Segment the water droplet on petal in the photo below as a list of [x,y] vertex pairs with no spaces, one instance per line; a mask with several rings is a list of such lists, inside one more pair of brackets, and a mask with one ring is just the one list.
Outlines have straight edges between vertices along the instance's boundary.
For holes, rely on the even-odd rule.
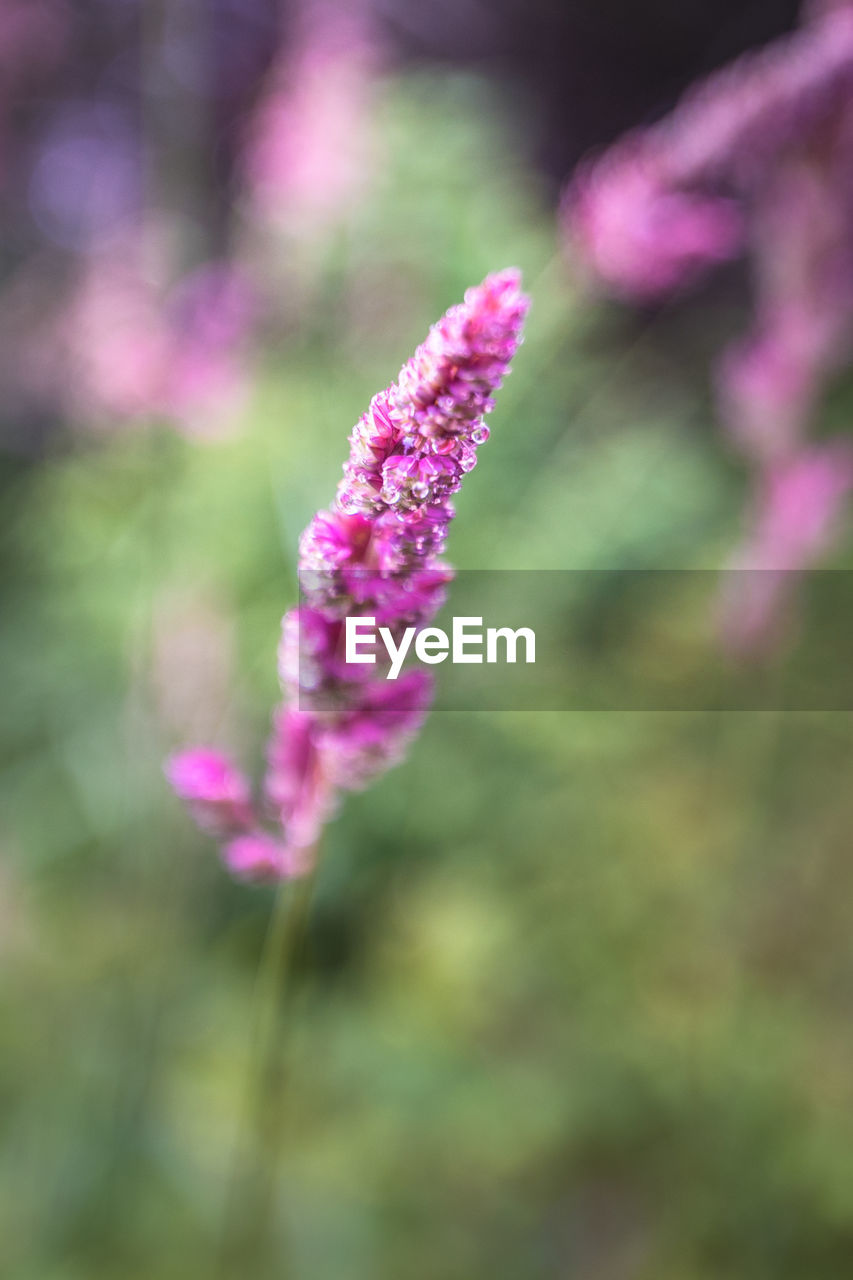
[[456,443],[452,438],[445,437],[435,440],[432,446],[432,452],[440,456],[449,454],[455,449]]

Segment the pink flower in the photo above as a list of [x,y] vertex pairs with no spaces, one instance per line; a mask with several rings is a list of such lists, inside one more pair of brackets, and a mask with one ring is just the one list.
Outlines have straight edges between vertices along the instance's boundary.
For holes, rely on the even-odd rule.
[[346,564],[362,564],[364,555],[369,545],[373,524],[365,517],[357,515],[347,515],[339,511],[320,511],[313,519],[302,535],[299,546],[300,564],[305,571],[315,568],[325,572],[331,567],[339,568]]
[[[493,275],[467,293],[463,303],[449,310],[401,371],[397,383],[373,399],[370,409],[353,430],[350,455],[335,503],[340,512],[378,518],[393,507],[398,517],[411,512],[414,524],[407,532],[408,541],[419,535],[440,543],[436,522],[446,528],[453,513],[442,500],[459,487],[462,475],[475,465],[477,448],[489,438],[482,419],[492,406],[494,393],[499,389],[519,340],[527,303],[519,288],[519,272],[511,270]],[[422,508],[430,509],[429,528],[417,517]],[[402,539],[403,530],[398,520],[392,526]]]
[[225,754],[211,749],[197,748],[173,756],[166,765],[167,777],[177,795],[185,802],[199,825],[214,832],[224,832],[241,829],[252,821],[251,792],[249,782]]
[[[278,665],[286,701],[276,714],[268,754],[265,798],[284,840],[253,831],[225,847],[226,865],[241,878],[272,879],[309,872],[323,825],[334,813],[339,792],[359,789],[400,760],[424,719],[433,688],[428,674],[417,669],[389,682],[381,665],[348,664],[342,651],[343,619],[351,614],[372,616],[398,636],[405,627],[425,627],[441,606],[452,571],[438,559],[453,511],[446,495],[473,466],[477,449],[489,436],[482,420],[517,348],[528,301],[520,291],[520,273],[506,270],[467,292],[463,303],[449,311],[402,370],[398,382],[376,397],[353,433],[350,456],[333,510],[318,513],[301,537],[299,566],[303,603],[284,617]],[[172,771],[173,785],[192,803],[192,798]]]

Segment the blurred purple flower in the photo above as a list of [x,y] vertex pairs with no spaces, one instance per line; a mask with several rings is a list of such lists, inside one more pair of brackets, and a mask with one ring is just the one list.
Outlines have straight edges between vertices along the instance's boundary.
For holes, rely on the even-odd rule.
[[36,145],[36,154],[29,185],[29,204],[34,221],[47,240],[63,249],[86,250],[96,245],[102,248],[125,234],[140,216],[142,181],[142,157],[139,137],[126,113],[110,103],[68,104],[56,110]]
[[243,878],[264,879],[302,874],[310,870],[321,829],[333,812],[338,792],[360,789],[399,760],[424,719],[432,693],[429,675],[417,669],[391,681],[382,665],[346,664],[341,651],[345,616],[372,616],[398,639],[405,627],[423,628],[440,608],[452,570],[438,559],[453,512],[448,497],[474,463],[477,447],[489,437],[482,421],[518,347],[528,302],[520,290],[520,274],[512,270],[488,277],[436,324],[391,388],[377,395],[351,435],[351,452],[333,509],[317,514],[301,538],[299,563],[303,603],[284,616],[279,661],[286,702],[275,715],[264,792],[266,809],[284,833],[285,841],[259,836],[257,819],[246,820],[245,840],[226,848],[226,863]]

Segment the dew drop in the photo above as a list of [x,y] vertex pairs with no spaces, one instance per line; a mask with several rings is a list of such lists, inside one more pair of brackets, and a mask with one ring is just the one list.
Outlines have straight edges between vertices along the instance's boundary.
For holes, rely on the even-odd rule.
[[432,448],[433,453],[443,457],[453,452],[456,446],[456,442],[451,438],[447,437],[443,437],[434,441]]

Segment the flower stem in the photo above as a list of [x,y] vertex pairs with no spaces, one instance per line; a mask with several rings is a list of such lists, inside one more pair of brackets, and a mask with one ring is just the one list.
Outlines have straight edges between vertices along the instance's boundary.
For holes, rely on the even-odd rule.
[[224,1277],[244,1273],[248,1264],[255,1280],[268,1274],[281,1274],[276,1264],[275,1196],[285,1123],[287,1034],[289,1029],[295,960],[304,935],[314,878],[308,877],[281,884],[276,895],[259,966],[254,1003],[252,1042],[246,1102],[223,1222],[220,1274]]

